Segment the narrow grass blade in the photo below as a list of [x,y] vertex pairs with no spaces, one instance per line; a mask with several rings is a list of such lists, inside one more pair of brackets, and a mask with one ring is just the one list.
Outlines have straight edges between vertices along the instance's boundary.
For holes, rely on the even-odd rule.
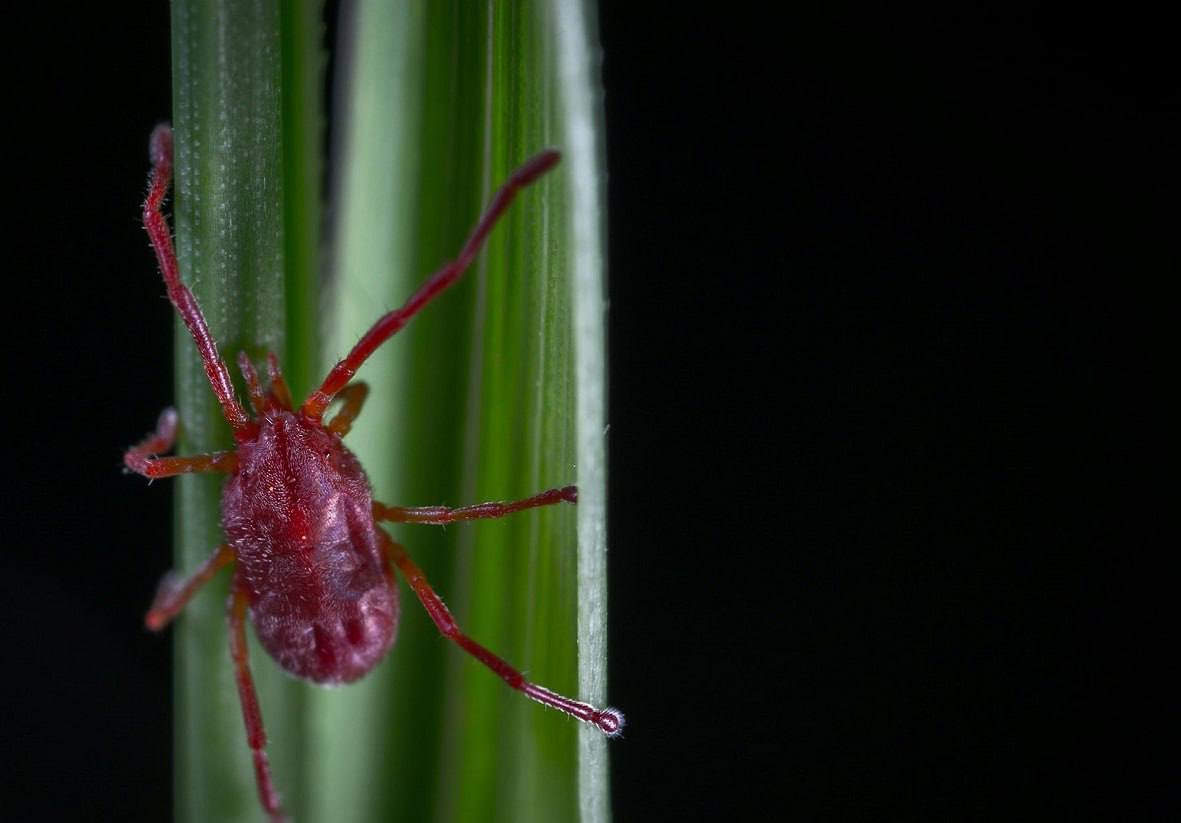
[[[599,56],[594,4],[583,0],[558,0],[553,18],[559,63],[562,132],[569,168],[567,239],[574,319],[574,368],[577,387],[577,454],[580,488],[578,528],[578,687],[584,698],[599,705],[607,701],[607,563],[606,361],[605,200],[602,90],[598,74]],[[581,823],[606,823],[611,819],[607,741],[593,729],[579,729],[579,807]]]
[[[318,4],[176,0],[172,4],[175,150],[175,228],[182,275],[194,291],[225,358],[243,349],[259,360],[268,350],[280,354],[295,390],[304,392],[317,358],[309,305],[314,305],[318,196],[315,167],[320,129],[317,81],[307,79],[323,62],[308,26],[318,26]],[[261,816],[228,654],[224,613],[228,580],[225,575],[197,596],[176,624],[176,818],[191,821],[259,820]],[[251,659],[271,740],[270,753],[287,807],[298,815],[302,810],[304,687],[281,675],[256,646]],[[231,441],[188,334],[177,324],[177,402],[182,420],[179,454],[227,448]],[[187,476],[178,480],[175,538],[177,569],[191,570],[223,540],[219,525],[220,476]]]
[[[454,255],[490,194],[515,166],[548,145],[565,150],[565,163],[522,195],[469,275],[388,344],[358,375],[375,389],[349,440],[370,473],[377,499],[405,505],[506,499],[577,481],[586,503],[520,514],[501,522],[394,529],[470,633],[542,683],[565,693],[602,700],[605,680],[605,504],[601,174],[597,95],[584,8],[572,19],[564,4],[397,4],[360,0],[345,31],[333,264],[333,321],[324,366],[341,355],[382,311],[401,303],[428,274]],[[403,620],[397,644],[386,663],[358,686],[312,697],[313,761],[307,774],[315,820],[607,820],[609,807],[604,740],[580,741],[577,723],[530,703],[438,635],[415,600],[403,589]],[[570,38],[578,39],[574,68],[562,66]]]

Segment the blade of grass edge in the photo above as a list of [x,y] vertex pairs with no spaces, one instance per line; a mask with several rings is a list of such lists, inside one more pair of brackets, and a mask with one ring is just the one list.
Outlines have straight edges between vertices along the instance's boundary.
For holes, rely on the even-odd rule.
[[[564,164],[525,192],[490,239],[477,276],[478,295],[464,470],[465,500],[522,497],[548,487],[576,482],[569,278],[564,228],[567,223]],[[533,679],[566,694],[576,693],[576,510],[565,506],[528,513],[463,531],[460,541],[461,564],[455,600],[472,632]],[[447,778],[463,787],[448,794],[441,778],[438,788],[445,820],[487,819],[521,821],[570,820],[576,817],[576,724],[523,700],[485,672],[459,658],[451,662]],[[561,146],[557,83],[547,1],[497,5],[488,21],[484,149],[485,200],[519,163],[546,146]]]
[[[578,521],[578,597],[579,691],[583,698],[601,706],[607,698],[607,529],[606,393],[605,150],[601,130],[604,121],[595,5],[585,0],[557,0],[555,20],[562,88],[562,118],[570,184],[568,188],[571,238],[577,404],[577,453],[580,491]],[[578,755],[580,820],[584,823],[608,823],[611,817],[608,741],[595,731],[585,727],[579,730]]]

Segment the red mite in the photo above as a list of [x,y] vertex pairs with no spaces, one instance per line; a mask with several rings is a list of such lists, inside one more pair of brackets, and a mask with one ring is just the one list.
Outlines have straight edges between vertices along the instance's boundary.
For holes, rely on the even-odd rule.
[[[456,259],[431,276],[403,306],[381,317],[299,408],[295,409],[275,355],[268,355],[269,390],[264,391],[255,368],[244,352],[238,359],[255,416],[248,415],[234,393],[231,380],[195,298],[181,280],[169,227],[161,211],[172,173],[172,134],[165,124],[154,130],[150,143],[152,170],[143,216],[171,301],[194,339],[209,380],[234,435],[235,450],[185,457],[155,457],[171,449],[179,423],[175,409],[164,410],[155,432],[125,454],[125,467],[150,479],[196,472],[228,473],[220,515],[227,540],[187,579],[166,575],[145,620],[149,630],[161,631],[222,567],[233,566],[232,592],[228,606],[230,650],[261,802],[273,820],[285,819],[271,778],[262,719],[247,660],[245,620],[248,613],[263,646],[283,669],[298,677],[326,685],[351,682],[365,675],[384,657],[394,642],[399,612],[394,568],[401,573],[440,631],[519,692],[616,737],[624,726],[623,714],[612,708],[599,709],[528,682],[517,670],[465,635],[404,548],[376,526],[376,521],[434,524],[503,516],[529,508],[577,500],[577,487],[556,488],[516,502],[491,502],[451,509],[443,507],[402,508],[375,502],[360,462],[342,442],[369,392],[364,382],[349,382],[366,359],[430,301],[459,279],[474,259],[488,233],[519,191],[558,164],[557,151],[542,152],[513,173],[495,196]],[[322,417],[336,396],[342,398],[341,410],[326,424]]]

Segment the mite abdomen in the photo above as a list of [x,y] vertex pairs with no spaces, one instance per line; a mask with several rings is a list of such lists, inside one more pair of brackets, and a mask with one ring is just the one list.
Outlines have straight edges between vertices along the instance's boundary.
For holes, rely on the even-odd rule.
[[371,587],[357,595],[346,599],[325,599],[312,609],[285,596],[260,596],[251,604],[251,617],[260,642],[283,669],[296,676],[326,685],[351,682],[366,674],[383,658],[394,642],[398,616],[397,588],[389,585],[380,575]]

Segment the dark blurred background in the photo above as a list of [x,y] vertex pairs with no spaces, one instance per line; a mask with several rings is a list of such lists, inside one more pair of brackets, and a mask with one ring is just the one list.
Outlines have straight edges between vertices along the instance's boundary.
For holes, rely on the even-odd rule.
[[[799,6],[775,20],[738,7],[704,14],[612,1],[601,4],[610,183],[611,393],[611,702],[629,710],[627,739],[612,745],[616,819],[837,819],[1154,817],[1176,773],[1157,749],[1172,696],[1157,661],[1172,654],[1164,507],[1163,356],[1176,309],[1164,286],[1176,276],[1176,55],[1163,22],[1067,6],[960,7],[931,12]],[[10,380],[0,582],[4,605],[0,707],[9,785],[38,818],[165,820],[170,812],[170,645],[140,630],[141,614],[169,557],[170,492],[130,482],[119,473],[120,450],[142,434],[171,394],[171,322],[137,216],[146,172],[145,137],[170,108],[167,4],[125,6],[122,20],[101,4],[27,6],[8,28],[5,374]]]

